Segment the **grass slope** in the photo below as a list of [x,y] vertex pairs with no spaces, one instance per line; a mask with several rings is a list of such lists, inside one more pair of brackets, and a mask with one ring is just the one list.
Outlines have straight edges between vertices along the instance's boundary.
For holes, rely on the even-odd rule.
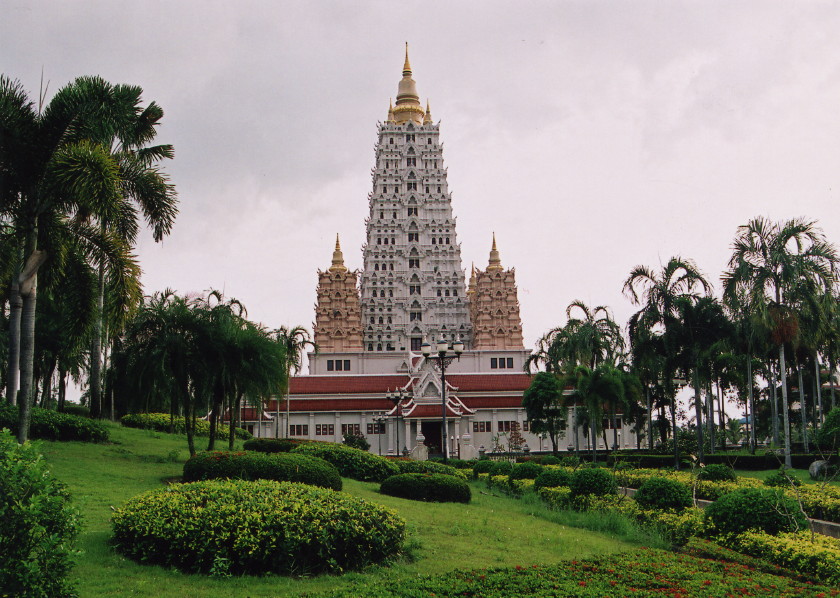
[[345,491],[395,509],[408,523],[411,558],[387,567],[336,577],[293,579],[279,577],[214,579],[202,576],[186,575],[158,567],[139,565],[114,553],[108,545],[112,509],[140,492],[162,486],[168,480],[180,476],[187,453],[185,436],[110,426],[112,444],[61,443],[45,442],[37,443],[57,477],[67,483],[85,521],[79,547],[84,551],[74,572],[80,596],[189,596],[193,597],[286,596],[352,587],[355,583],[393,583],[400,578],[439,574],[459,568],[544,565],[568,558],[586,558],[633,548],[630,544],[611,536],[569,527],[547,520],[534,505],[488,493],[482,484],[473,484],[473,501],[470,505],[421,503],[377,494],[378,485],[345,480]]

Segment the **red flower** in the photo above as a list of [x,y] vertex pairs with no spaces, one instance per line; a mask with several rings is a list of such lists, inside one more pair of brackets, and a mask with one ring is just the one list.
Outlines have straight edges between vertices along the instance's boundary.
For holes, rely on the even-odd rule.
[[580,581],[579,584],[579,586],[586,586],[586,582],[584,581]]

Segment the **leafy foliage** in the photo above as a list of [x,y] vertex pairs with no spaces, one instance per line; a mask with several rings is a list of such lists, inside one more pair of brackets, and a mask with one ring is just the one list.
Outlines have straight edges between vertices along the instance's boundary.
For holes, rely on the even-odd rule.
[[301,445],[313,442],[321,442],[306,439],[286,438],[252,438],[243,442],[243,449],[247,451],[251,451],[267,453],[288,452]]
[[70,503],[70,498],[63,485],[51,475],[44,460],[29,443],[20,446],[6,429],[0,432],[0,563],[0,585],[3,595],[22,597],[62,597],[75,595],[66,578],[72,566],[72,544],[80,529],[78,514]]
[[744,488],[724,495],[706,508],[705,518],[712,534],[739,534],[749,530],[759,530],[773,535],[783,532],[798,531],[807,528],[807,521],[795,500],[776,490],[756,488]]
[[473,476],[478,478],[478,475],[483,473],[486,474],[490,472],[496,462],[492,461],[488,459],[477,460],[473,465]]
[[269,573],[300,575],[360,569],[370,564],[383,562],[401,551],[405,537],[405,522],[389,509],[343,493],[290,482],[229,480],[196,482],[148,492],[133,498],[115,513],[112,520],[114,545],[119,552],[139,562],[159,564],[189,572],[262,575]]
[[806,574],[812,575],[825,583],[840,587],[840,540],[817,534],[813,536],[808,532],[782,533],[776,536],[757,531],[748,531],[730,539],[728,544],[740,552],[765,559],[775,564]]
[[673,479],[658,477],[654,477],[643,483],[634,496],[635,501],[644,508],[679,511],[692,506],[693,502],[689,488],[683,484]]
[[295,448],[292,452],[321,458],[334,465],[343,477],[348,477],[362,481],[369,481],[380,482],[391,476],[399,473],[398,466],[387,459],[361,450],[333,443],[308,443]]
[[396,465],[401,473],[433,473],[456,476],[460,478],[464,477],[461,471],[453,466],[431,461],[421,461],[413,460],[395,459],[390,462]]
[[343,444],[350,447],[365,451],[369,450],[371,445],[364,435],[348,434],[343,435]]
[[802,482],[798,479],[787,474],[785,468],[783,467],[764,479],[764,485],[774,487],[788,488],[792,485],[797,487],[802,485]]
[[563,469],[544,469],[535,479],[534,486],[534,490],[538,491],[542,488],[564,486],[569,486],[571,479],[571,474],[567,471]]
[[[173,433],[184,434],[186,426],[185,418],[177,415],[173,419],[169,414],[161,413],[137,413],[123,416],[120,420],[121,425],[133,428],[146,429],[169,433],[171,424]],[[208,436],[210,431],[209,423],[204,420],[197,420],[195,424],[195,435],[200,436]],[[236,438],[248,440],[252,438],[251,434],[244,429],[236,428],[235,433]],[[218,438],[228,439],[228,431],[220,427],[217,431]]]
[[502,475],[507,476],[510,474],[513,469],[514,464],[506,460],[500,461],[494,461],[487,472],[492,476],[498,476]]
[[700,469],[697,475],[697,480],[720,481],[736,481],[737,477],[735,471],[730,467],[720,464],[710,464]]
[[527,462],[514,465],[511,470],[509,476],[511,480],[526,479],[536,479],[545,469],[541,466],[532,462]]
[[264,479],[280,481],[298,482],[341,491],[342,483],[338,470],[331,464],[321,459],[304,455],[286,453],[272,454],[249,452],[235,452],[209,451],[199,453],[188,460],[184,466],[183,481],[188,482],[221,478],[251,480]]
[[380,487],[380,492],[387,495],[414,500],[434,502],[455,502],[468,503],[471,499],[471,491],[466,481],[462,478],[444,474],[406,473],[390,477],[383,481]]
[[617,490],[617,483],[614,475],[606,469],[598,468],[587,468],[575,471],[571,478],[569,485],[571,492],[572,498],[591,495],[599,496],[615,494]]
[[[100,422],[84,417],[33,407],[31,412],[30,437],[44,440],[65,441],[104,442],[108,441],[108,429]],[[0,428],[16,429],[19,415],[17,408],[3,402],[0,406]]]
[[817,437],[817,442],[820,448],[824,450],[835,452],[840,448],[840,407],[836,407],[827,414],[824,422],[820,428]]

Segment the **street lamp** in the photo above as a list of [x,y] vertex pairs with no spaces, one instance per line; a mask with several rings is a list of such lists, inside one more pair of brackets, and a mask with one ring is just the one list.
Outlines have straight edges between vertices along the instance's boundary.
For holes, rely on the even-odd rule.
[[396,456],[400,456],[400,450],[399,443],[400,445],[399,433],[401,409],[402,401],[408,396],[403,388],[398,388],[396,392],[391,393],[389,389],[385,397],[394,403],[396,410],[396,447],[395,452]]
[[387,420],[387,416],[383,413],[379,413],[381,414],[374,415],[372,419],[376,422],[376,430],[378,438],[378,453],[381,457],[381,448],[382,430],[383,422]]
[[[421,347],[424,357],[436,360],[435,366],[440,370],[441,374],[442,425],[441,430],[441,446],[443,453],[443,460],[445,465],[447,462],[447,457],[449,449],[448,444],[448,433],[446,413],[446,381],[445,376],[447,366],[451,364],[454,359],[459,360],[464,348],[464,344],[460,339],[456,339],[456,341],[450,346],[448,342],[441,340],[436,343],[436,355],[432,355],[432,347],[428,342],[424,342]],[[451,350],[454,354],[447,354]]]

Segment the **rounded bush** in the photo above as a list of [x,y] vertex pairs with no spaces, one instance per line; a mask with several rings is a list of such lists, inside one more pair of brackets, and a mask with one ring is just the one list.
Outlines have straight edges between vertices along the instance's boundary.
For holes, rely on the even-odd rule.
[[666,510],[680,511],[693,505],[691,493],[687,486],[673,479],[661,477],[652,477],[642,483],[634,497],[635,501],[644,508]]
[[[465,460],[454,458],[450,458],[446,461],[448,465],[456,468],[457,469],[472,469],[477,460]],[[429,460],[430,462],[441,463],[443,462],[442,458],[438,457]]]
[[501,475],[508,476],[513,468],[513,463],[506,461],[494,461],[488,472],[492,478],[492,476],[497,476]]
[[[105,442],[109,439],[108,430],[101,422],[84,417],[40,408],[32,407],[31,414],[29,437],[33,439],[40,439],[58,441]],[[18,407],[0,402],[0,429],[6,428],[16,430],[18,426]]]
[[513,466],[508,478],[512,480],[525,479],[535,479],[543,472],[543,467],[533,462],[526,462]]
[[792,486],[801,486],[802,482],[798,479],[786,473],[784,468],[781,468],[768,476],[764,481],[764,485],[772,487],[778,487],[787,488]]
[[380,482],[389,477],[400,473],[397,465],[385,458],[357,449],[334,443],[308,443],[296,447],[292,452],[298,454],[302,454],[320,458],[334,465],[342,476],[362,481],[369,481]]
[[617,493],[617,483],[613,474],[606,469],[598,468],[588,468],[575,471],[571,477],[569,486],[571,491],[572,498],[579,496],[584,496],[588,495],[601,496],[613,494]]
[[463,475],[454,467],[436,462],[428,461],[406,460],[403,459],[390,461],[396,465],[401,473],[434,473],[458,476]]
[[768,488],[743,488],[724,495],[705,509],[705,520],[712,525],[713,532],[738,534],[751,529],[763,531],[772,535],[784,532],[801,530],[807,528],[807,520],[801,512],[797,503],[794,499],[786,496],[780,491]]
[[698,480],[713,481],[736,481],[737,477],[734,470],[726,465],[718,464],[710,464],[700,469],[697,476]]
[[0,594],[6,596],[29,597],[55,596],[59,597],[75,595],[65,578],[72,567],[71,547],[80,527],[77,512],[71,507],[70,498],[64,486],[51,475],[44,460],[29,443],[20,446],[6,429],[0,432],[0,564]]
[[481,459],[483,460],[476,461],[473,465],[473,475],[477,477],[481,473],[489,473],[495,463],[488,459]]
[[539,463],[544,466],[547,465],[560,465],[562,460],[558,457],[553,455],[546,455],[539,458]]
[[312,440],[289,438],[281,438],[277,439],[271,438],[252,438],[243,442],[243,450],[250,451],[268,453],[288,452],[300,445],[315,442],[321,442]]
[[405,536],[405,522],[389,509],[346,494],[297,483],[270,481],[217,480],[175,485],[136,496],[115,512],[112,520],[113,542],[119,552],[137,561],[171,567],[187,572],[261,575],[268,573],[298,575],[359,569],[373,563],[378,563],[401,551]]
[[471,499],[471,491],[466,481],[461,478],[443,474],[406,473],[390,477],[383,481],[380,488],[380,492],[387,495],[414,500],[434,502],[455,502],[468,503]]
[[558,469],[544,469],[536,478],[534,484],[534,491],[537,491],[542,488],[549,487],[569,486],[571,479],[571,475],[566,470]]
[[[132,428],[147,429],[168,433],[171,429],[173,433],[182,434],[186,433],[184,417],[178,416],[171,418],[170,414],[162,413],[138,413],[123,416],[120,420],[121,425]],[[209,436],[210,430],[209,421],[198,419],[195,423],[195,428],[194,432],[196,436]],[[218,425],[216,438],[224,440],[229,439],[229,425]],[[241,428],[235,428],[235,437],[240,439],[247,440],[252,438],[252,434]]]
[[184,466],[183,481],[188,482],[223,478],[250,480],[265,479],[280,481],[298,482],[336,490],[342,490],[341,476],[335,466],[319,458],[289,453],[264,453],[211,451],[199,453],[187,460]]

